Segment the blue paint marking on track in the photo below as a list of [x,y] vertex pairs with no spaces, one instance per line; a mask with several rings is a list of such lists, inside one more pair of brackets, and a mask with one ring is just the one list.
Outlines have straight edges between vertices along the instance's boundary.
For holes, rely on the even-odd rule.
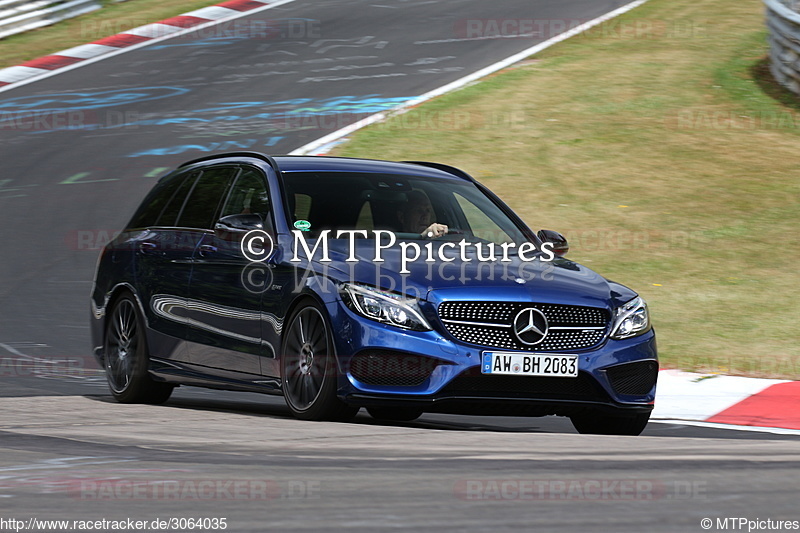
[[307,105],[306,107],[298,107],[291,109],[288,113],[301,114],[314,114],[352,112],[377,112],[391,108],[412,98],[407,96],[386,98],[378,94],[355,96],[351,95],[332,97],[323,99],[303,98],[279,101],[260,101],[222,102],[213,107],[195,110],[194,113],[226,111],[238,109]]
[[[219,123],[253,121],[284,121],[280,124],[282,130],[291,131],[302,129],[302,120],[307,117],[356,114],[368,115],[390,110],[411,98],[407,96],[386,98],[376,94],[359,96],[349,95],[320,99],[306,98],[272,101],[251,101],[219,102],[211,107],[182,112],[184,116],[133,120],[121,120],[112,124],[83,123],[79,121],[59,127],[43,128],[26,133],[36,135],[63,130],[92,130],[126,128],[137,126],[194,125],[205,125]],[[17,120],[20,114],[30,113],[37,114],[45,110],[34,110],[16,111],[16,114],[4,110],[0,100],[0,124],[4,121],[3,115],[8,114],[8,120]],[[209,116],[192,116],[203,113],[217,113],[240,110],[257,110],[264,110],[253,114],[224,114]]]
[[168,48],[181,47],[202,47],[221,46],[233,44],[248,37],[238,37],[232,36],[230,37],[221,37],[211,38],[203,40],[182,42],[182,43],[151,46],[144,49],[150,52]]
[[41,95],[32,95],[8,99],[0,100],[0,113],[41,112],[64,112],[73,110],[92,109],[143,102],[178,96],[188,93],[190,89],[178,87],[156,87],[130,88],[96,92],[60,93]]
[[130,154],[127,157],[155,156],[180,154],[185,152],[194,151],[209,152],[217,150],[227,150],[246,149],[250,148],[259,141],[256,139],[244,139],[237,141],[213,142],[206,144],[190,144],[161,148],[150,149]]
[[267,141],[262,145],[268,147],[276,145],[281,140],[285,137],[283,136],[274,136],[267,139]]

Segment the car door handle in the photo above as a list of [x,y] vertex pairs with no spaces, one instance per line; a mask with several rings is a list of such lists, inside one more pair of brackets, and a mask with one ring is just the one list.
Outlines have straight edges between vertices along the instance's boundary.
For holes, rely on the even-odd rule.
[[203,257],[204,257],[208,254],[212,254],[216,252],[217,252],[218,248],[212,245],[201,245],[199,248],[199,255]]

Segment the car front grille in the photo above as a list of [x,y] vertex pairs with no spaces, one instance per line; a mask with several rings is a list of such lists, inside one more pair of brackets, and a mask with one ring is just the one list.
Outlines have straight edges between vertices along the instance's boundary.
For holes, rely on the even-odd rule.
[[[447,331],[457,339],[467,343],[496,348],[544,351],[557,351],[587,349],[599,344],[604,338],[608,329],[609,317],[607,310],[592,307],[550,304],[514,302],[474,302],[444,302],[438,307],[439,316]],[[549,329],[544,339],[536,345],[525,344],[519,340],[513,331],[513,322],[518,313],[529,308],[537,309],[546,317]]]
[[635,395],[639,396],[648,394],[656,384],[658,373],[658,362],[649,360],[617,365],[606,370],[609,381],[612,387],[617,394],[628,395]]
[[364,350],[351,358],[349,372],[357,380],[367,385],[409,387],[419,386],[429,377],[440,361],[423,356],[387,350]]

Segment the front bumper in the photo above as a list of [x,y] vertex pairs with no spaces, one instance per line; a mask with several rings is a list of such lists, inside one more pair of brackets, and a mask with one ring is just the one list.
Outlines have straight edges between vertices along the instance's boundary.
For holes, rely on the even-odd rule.
[[641,336],[622,340],[607,339],[592,349],[546,353],[578,354],[579,378],[481,375],[480,366],[483,352],[498,349],[460,342],[439,331],[414,332],[402,330],[363,318],[333,301],[329,306],[340,369],[339,397],[348,403],[361,406],[418,406],[425,411],[464,414],[509,415],[573,415],[589,409],[636,413],[649,411],[653,408],[658,367],[655,331],[651,330]]

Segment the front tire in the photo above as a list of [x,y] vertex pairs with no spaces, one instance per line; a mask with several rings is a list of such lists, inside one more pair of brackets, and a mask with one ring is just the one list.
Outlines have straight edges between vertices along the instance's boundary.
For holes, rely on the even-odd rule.
[[625,435],[636,436],[642,433],[648,423],[651,412],[642,413],[638,413],[634,415],[610,415],[603,413],[593,413],[578,415],[570,417],[573,425],[578,432],[582,434],[621,435]]
[[131,295],[125,294],[114,303],[106,323],[104,347],[106,375],[110,390],[115,399],[121,403],[134,403],[161,404],[167,401],[175,386],[166,383],[153,381],[148,372],[149,354],[145,334],[145,326],[137,304]]
[[292,314],[283,338],[281,357],[282,385],[286,402],[293,415],[298,419],[319,421],[324,420],[347,421],[353,418],[359,409],[346,404],[337,397],[337,364],[330,329],[323,310],[314,300],[308,299],[300,304]]

